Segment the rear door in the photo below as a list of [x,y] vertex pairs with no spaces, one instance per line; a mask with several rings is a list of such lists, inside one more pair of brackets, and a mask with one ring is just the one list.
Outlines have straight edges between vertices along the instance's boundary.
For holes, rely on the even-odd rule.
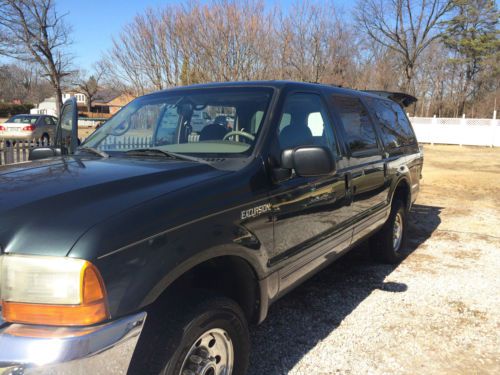
[[348,165],[348,187],[352,195],[352,203],[353,221],[356,225],[354,231],[354,240],[370,232],[384,220],[386,213],[384,209],[387,205],[387,198],[390,182],[386,177],[384,166],[383,149],[369,114],[363,102],[356,96],[334,94],[331,98],[333,106],[341,122],[341,129],[349,152]]

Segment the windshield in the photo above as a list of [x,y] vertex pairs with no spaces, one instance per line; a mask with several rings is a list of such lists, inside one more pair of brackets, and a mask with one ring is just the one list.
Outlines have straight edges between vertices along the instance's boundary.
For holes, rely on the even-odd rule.
[[89,147],[111,154],[116,153],[126,153],[132,150],[155,149],[168,152],[201,156],[205,154],[225,156],[249,155],[256,141],[272,95],[273,89],[253,88],[218,88],[216,89],[200,89],[181,92],[164,92],[138,98],[126,106],[87,139],[82,146]]

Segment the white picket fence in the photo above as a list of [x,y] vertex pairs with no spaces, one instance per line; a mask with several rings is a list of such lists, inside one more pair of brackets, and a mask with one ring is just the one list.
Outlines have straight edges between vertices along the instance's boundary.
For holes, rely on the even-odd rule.
[[0,165],[12,164],[21,162],[28,161],[29,157],[29,153],[30,149],[41,146],[48,146],[49,144],[42,143],[38,141],[32,140],[23,140],[9,141],[0,139]]
[[419,143],[467,145],[496,147],[500,147],[500,121],[495,119],[477,119],[455,118],[432,118],[412,117],[410,120],[415,131]]
[[[12,164],[27,161],[29,160],[29,151],[35,147],[44,146],[49,146],[49,144],[41,143],[35,140],[19,141],[8,141],[0,139],[0,165]],[[120,137],[108,136],[99,147],[104,151],[110,150],[123,151],[140,148],[148,148],[153,146],[153,141],[151,136],[124,136]],[[199,142],[199,134],[193,133],[188,136],[188,142]],[[83,142],[85,138],[79,139]]]

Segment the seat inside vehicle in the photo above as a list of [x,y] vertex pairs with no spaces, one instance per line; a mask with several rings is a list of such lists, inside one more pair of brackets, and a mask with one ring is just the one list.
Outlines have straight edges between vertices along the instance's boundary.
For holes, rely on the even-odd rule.
[[199,141],[220,140],[222,140],[225,135],[226,135],[227,131],[227,129],[223,126],[222,125],[213,123],[213,124],[206,125],[201,131],[200,134]]
[[304,122],[302,125],[299,121],[298,123],[293,123],[289,125],[282,129],[279,135],[279,141],[282,149],[294,148],[302,145],[313,144],[313,136],[311,131]]

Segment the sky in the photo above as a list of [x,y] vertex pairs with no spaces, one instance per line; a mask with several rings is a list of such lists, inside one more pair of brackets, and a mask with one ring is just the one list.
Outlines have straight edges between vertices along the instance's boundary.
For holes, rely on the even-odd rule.
[[[182,0],[58,0],[57,5],[58,11],[67,14],[66,22],[73,27],[71,52],[73,57],[73,65],[78,68],[82,68],[90,71],[93,65],[105,51],[111,47],[113,36],[117,36],[124,25],[132,21],[135,15],[142,12],[147,8],[170,4],[182,3]],[[354,0],[335,0],[338,7],[348,10],[352,7]],[[293,0],[284,0],[280,3],[285,7],[289,7]],[[267,0],[268,5],[272,6],[275,2]]]
[[[184,0],[58,0],[56,4],[58,13],[65,14],[65,20],[72,29],[71,39],[73,44],[69,47],[73,65],[77,69],[84,69],[90,72],[94,63],[98,61],[105,51],[109,50],[112,44],[112,38],[118,36],[124,25],[132,21],[135,15],[142,13],[149,7],[156,7],[171,4],[181,4]],[[333,0],[336,8],[348,16],[356,0]],[[264,0],[268,6],[272,6],[276,3],[280,3],[283,7],[291,11],[290,7],[294,0],[282,0],[278,1]],[[9,59],[0,57],[0,63],[9,61]]]

